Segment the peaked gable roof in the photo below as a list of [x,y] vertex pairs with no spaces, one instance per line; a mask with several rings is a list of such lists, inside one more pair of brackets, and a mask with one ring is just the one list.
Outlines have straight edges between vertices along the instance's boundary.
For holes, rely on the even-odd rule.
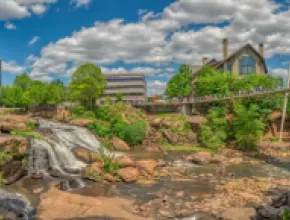
[[263,63],[265,69],[265,73],[268,73],[268,71],[265,61],[264,57],[250,44],[247,44],[245,45],[233,53],[226,59],[220,62],[219,62],[214,66],[212,67],[217,68],[222,67],[223,64],[228,61],[237,56],[243,51],[247,49],[249,49],[255,53],[259,58],[262,62],[262,65]]

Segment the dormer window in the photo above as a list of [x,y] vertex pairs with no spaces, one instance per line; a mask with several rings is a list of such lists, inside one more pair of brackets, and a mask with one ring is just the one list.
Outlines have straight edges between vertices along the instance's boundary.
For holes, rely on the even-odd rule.
[[246,74],[255,73],[256,73],[256,60],[251,57],[247,56],[242,56],[239,60],[239,75],[241,76]]

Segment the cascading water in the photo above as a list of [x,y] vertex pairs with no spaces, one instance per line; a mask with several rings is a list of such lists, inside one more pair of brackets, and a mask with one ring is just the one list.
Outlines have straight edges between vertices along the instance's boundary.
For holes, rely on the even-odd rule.
[[[88,150],[97,152],[101,146],[101,144],[91,132],[87,129],[49,121],[47,120],[39,119],[39,129],[49,130],[52,134],[52,137],[47,138],[45,137],[41,140],[35,139],[31,140],[31,146],[28,164],[29,175],[32,175],[41,173],[47,176],[56,176],[68,180],[64,185],[67,190],[68,188],[66,185],[69,185],[72,181],[80,187],[85,186],[81,180],[81,172],[86,165],[77,159],[72,152],[73,149],[79,147],[88,149]],[[107,154],[107,151],[103,152]]]

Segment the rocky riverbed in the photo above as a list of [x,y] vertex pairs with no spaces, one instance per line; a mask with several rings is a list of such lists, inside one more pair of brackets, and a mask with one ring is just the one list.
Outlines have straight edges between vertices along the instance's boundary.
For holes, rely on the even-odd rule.
[[[101,144],[87,129],[69,125],[41,120],[40,124],[39,133],[46,137],[41,139],[30,139],[8,134],[0,135],[1,148],[11,156],[3,159],[4,183],[7,185],[3,187],[0,212],[4,219],[31,219],[35,216],[39,219],[164,219],[201,219],[210,220],[214,219],[243,220],[252,218],[263,219],[271,209],[276,216],[280,214],[281,210],[288,207],[288,193],[280,201],[271,203],[271,199],[289,191],[290,182],[289,144],[277,144],[261,143],[260,151],[252,153],[245,153],[232,149],[225,149],[213,155],[207,152],[200,152],[190,153],[165,151],[161,148],[144,147],[134,151],[128,151],[126,144],[115,138],[112,144],[125,150],[125,153],[116,154],[111,162],[121,166],[111,172],[97,151]],[[26,118],[22,117],[4,120],[5,130],[9,131],[9,123],[21,130],[26,130]],[[13,207],[19,207],[19,212],[14,211]],[[17,151],[14,150],[17,143]]]

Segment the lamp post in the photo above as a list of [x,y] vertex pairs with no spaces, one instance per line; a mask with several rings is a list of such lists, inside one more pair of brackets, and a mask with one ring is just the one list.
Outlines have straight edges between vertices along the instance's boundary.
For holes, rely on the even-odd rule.
[[[284,103],[282,115],[282,119],[280,128],[280,132],[279,141],[282,141],[283,135],[284,125],[285,121],[286,109],[287,111],[288,97],[289,93],[287,92],[286,91],[284,99]],[[288,73],[287,80],[286,89],[289,89],[290,77],[290,63],[289,61]]]

